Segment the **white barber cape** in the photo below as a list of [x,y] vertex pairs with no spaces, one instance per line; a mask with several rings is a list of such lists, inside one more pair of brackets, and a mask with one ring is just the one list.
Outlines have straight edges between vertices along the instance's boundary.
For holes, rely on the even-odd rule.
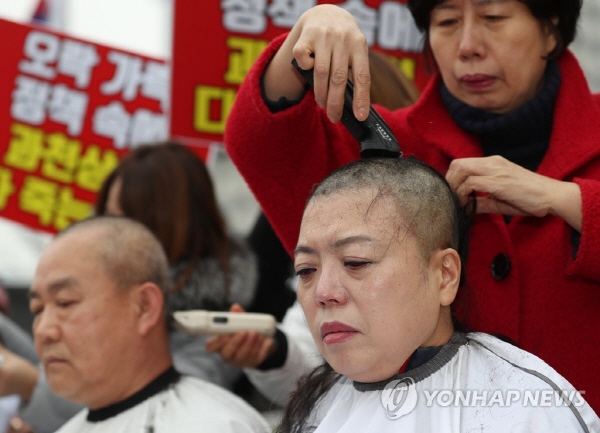
[[318,426],[315,432],[322,433],[349,432],[366,433],[404,432],[461,433],[479,432],[492,433],[537,433],[600,432],[600,419],[572,386],[548,365],[535,356],[489,335],[479,333],[457,334],[430,360],[415,368],[378,383],[358,383],[342,377],[318,404],[308,425]]
[[[225,389],[191,376],[182,376],[161,391],[156,393],[140,402],[129,408],[121,403],[96,411],[82,410],[55,433],[196,433],[200,432],[213,433],[268,433],[270,429],[261,415],[241,399]],[[139,400],[138,393],[132,398]],[[131,401],[130,397],[124,402]]]

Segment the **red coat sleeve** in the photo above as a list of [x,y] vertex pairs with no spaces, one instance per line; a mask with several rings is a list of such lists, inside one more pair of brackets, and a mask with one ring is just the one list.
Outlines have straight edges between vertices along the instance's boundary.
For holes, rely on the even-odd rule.
[[600,282],[600,181],[580,178],[575,178],[574,181],[580,186],[582,197],[582,211],[583,215],[581,236],[576,258],[568,269],[568,274],[578,276]]

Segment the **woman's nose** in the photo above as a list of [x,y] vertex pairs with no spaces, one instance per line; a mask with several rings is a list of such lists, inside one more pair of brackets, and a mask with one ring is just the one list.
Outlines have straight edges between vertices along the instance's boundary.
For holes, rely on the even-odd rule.
[[485,55],[485,45],[480,27],[477,23],[464,23],[460,37],[459,50],[459,57],[464,60],[469,60],[473,58],[483,58]]
[[324,269],[319,279],[316,290],[316,301],[319,306],[341,306],[346,304],[348,300],[348,294],[340,279],[340,273],[334,270],[325,271]]

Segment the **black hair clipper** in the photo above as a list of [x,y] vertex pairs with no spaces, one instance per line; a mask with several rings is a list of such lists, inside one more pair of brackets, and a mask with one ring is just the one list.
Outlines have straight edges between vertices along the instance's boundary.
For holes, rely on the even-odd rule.
[[[354,88],[349,79],[346,86],[343,112],[341,120],[342,123],[360,144],[361,158],[377,157],[398,158],[402,156],[399,144],[390,128],[372,106],[370,108],[368,118],[364,121],[357,120],[353,112],[352,107]],[[313,75],[313,70],[304,70],[299,67],[295,59],[293,59],[292,64],[295,68],[312,87],[314,86]]]

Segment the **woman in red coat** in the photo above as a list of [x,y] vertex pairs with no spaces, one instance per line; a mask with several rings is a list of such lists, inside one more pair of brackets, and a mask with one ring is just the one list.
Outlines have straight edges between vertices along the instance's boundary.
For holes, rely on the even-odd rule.
[[[600,370],[595,366],[600,353],[596,338],[600,333],[600,321],[593,318],[600,309],[600,115],[597,100],[590,92],[578,63],[566,48],[573,39],[581,5],[580,0],[534,1],[408,0],[417,25],[425,32],[427,48],[438,72],[414,107],[395,111],[379,110],[398,138],[405,154],[412,154],[441,170],[463,200],[476,191],[478,215],[471,231],[471,249],[467,271],[467,284],[455,309],[462,321],[478,331],[503,334],[542,358],[578,388],[596,411],[600,411]],[[332,170],[359,157],[359,146],[339,122],[344,85],[350,73],[355,84],[354,112],[359,119],[367,118],[369,79],[366,42],[352,16],[336,6],[320,5],[306,12],[287,36],[274,40],[255,65],[240,90],[225,133],[229,153],[248,182],[289,252],[295,247],[303,207],[313,185]],[[315,91],[306,91],[305,84],[289,63],[294,56],[304,69],[315,67]],[[324,109],[315,109],[315,101]]]

